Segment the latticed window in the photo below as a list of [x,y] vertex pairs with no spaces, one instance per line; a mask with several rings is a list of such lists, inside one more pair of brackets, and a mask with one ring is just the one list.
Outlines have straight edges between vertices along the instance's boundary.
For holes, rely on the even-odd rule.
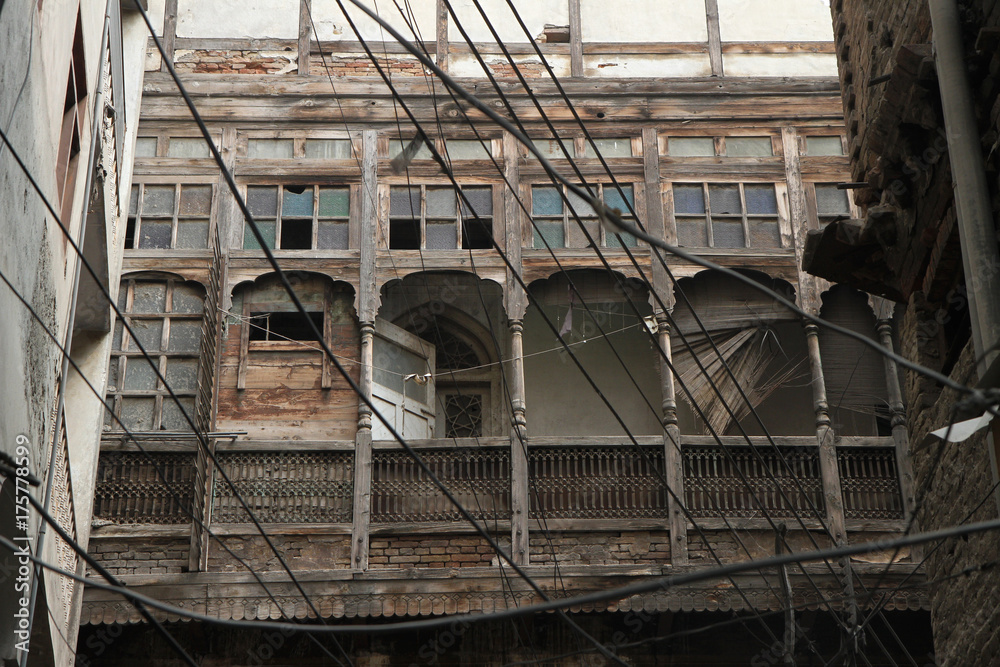
[[214,186],[210,184],[146,184],[132,186],[125,242],[125,249],[188,249],[207,248],[210,240],[210,222],[212,218]]
[[[111,362],[109,366],[108,399],[113,402],[115,412],[127,428],[134,431],[189,430],[189,426],[180,409],[139,348],[140,343],[177,396],[185,411],[193,418],[198,378],[199,354],[203,331],[204,290],[198,284],[171,279],[164,280],[127,279],[122,285],[118,303],[135,336],[126,331],[121,321],[116,323]],[[109,414],[105,420],[106,429],[119,431],[121,427]]]
[[781,244],[777,201],[774,184],[712,183],[678,183],[673,185],[673,200],[678,242],[680,246],[727,248],[780,248]]
[[481,356],[466,340],[447,329],[436,329],[430,337],[437,347],[436,371],[439,375],[438,412],[444,427],[443,435],[448,438],[479,437],[484,435],[484,412],[488,403],[488,387],[477,381],[483,373]]
[[[246,202],[263,236],[268,249],[345,249],[349,247],[350,192],[348,187],[323,187],[316,185],[295,186],[253,185],[247,187]],[[244,249],[260,249],[260,245],[249,226],[245,224],[243,242]]]
[[390,190],[389,219],[389,247],[393,249],[489,249],[493,247],[493,190],[491,186],[463,187],[462,191],[468,204],[449,186],[440,187],[421,185],[412,187],[392,186]]
[[[596,212],[587,202],[564,186],[533,186],[532,191],[533,247],[540,248],[550,247],[555,248],[579,248],[588,247],[590,243],[577,221],[578,216],[588,234],[602,246],[612,248],[637,246],[635,237],[627,233],[616,234],[602,226]],[[617,209],[626,223],[635,224],[630,209],[634,209],[634,190],[632,185],[621,185],[621,191],[613,184],[598,184],[589,186],[609,209]]]

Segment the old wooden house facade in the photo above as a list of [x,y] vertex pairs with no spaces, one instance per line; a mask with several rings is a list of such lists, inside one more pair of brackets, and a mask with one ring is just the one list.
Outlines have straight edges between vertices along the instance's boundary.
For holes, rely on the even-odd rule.
[[[788,551],[801,551],[900,534],[912,508],[913,489],[900,385],[895,365],[855,341],[830,334],[726,275],[674,258],[601,224],[593,209],[553,180],[517,140],[461,101],[376,24],[357,15],[359,39],[334,3],[280,0],[264,10],[167,0],[162,39],[266,240],[309,314],[298,313],[259,246],[159,56],[149,52],[119,302],[135,338],[118,325],[107,392],[116,407],[103,436],[90,552],[133,588],[191,611],[229,619],[316,619],[386,624],[404,618],[507,609],[542,599],[459,514],[323,354],[310,320],[355,383],[516,563],[553,598]],[[620,17],[591,0],[554,0],[518,5],[537,52],[503,2],[484,2],[510,60],[472,2],[415,2],[409,12],[381,11],[481,100],[520,123],[555,166],[655,235],[750,275],[824,317],[894,346],[893,309],[867,295],[808,276],[799,269],[805,231],[853,214],[840,183],[850,178],[828,8],[824,2],[632,1]],[[926,647],[926,599],[911,551],[736,575],[571,610],[575,620],[638,664],[685,664],[715,654],[712,664],[832,656],[875,598],[886,610],[865,629],[870,664],[891,664],[906,647]],[[582,664],[561,654],[587,648],[553,616],[502,631],[344,639],[354,664],[495,664],[545,658],[544,664]],[[95,664],[127,664],[159,645],[129,603],[92,589],[83,604],[81,653]],[[193,622],[169,625],[215,664],[335,664],[302,640],[274,642],[213,630],[212,640]],[[399,159],[416,132],[404,103],[449,163],[462,196],[427,146]],[[135,343],[141,341],[206,440],[205,448]],[[687,639],[652,640],[735,616],[743,624]],[[311,602],[305,600],[276,555],[286,560]],[[104,642],[108,625],[131,640]],[[266,533],[264,539],[237,496],[241,495]],[[388,83],[363,50],[368,44]]]

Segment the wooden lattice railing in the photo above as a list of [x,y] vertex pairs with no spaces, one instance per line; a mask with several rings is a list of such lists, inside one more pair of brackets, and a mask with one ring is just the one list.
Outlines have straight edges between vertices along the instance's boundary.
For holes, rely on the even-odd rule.
[[535,518],[585,518],[589,519],[666,517],[667,513],[667,496],[664,481],[664,454],[662,446],[623,446],[528,448],[530,517]]
[[894,449],[881,447],[840,447],[838,451],[838,459],[845,514],[846,519],[862,519],[875,520],[904,518],[903,507],[898,478]]
[[195,476],[195,453],[166,453],[112,452],[104,451],[100,456],[95,494],[94,515],[117,524],[180,524],[190,522]]
[[[485,448],[422,449],[420,456],[434,473],[473,516],[481,520],[508,520],[510,516],[510,457],[507,448]],[[371,522],[376,523],[463,521],[461,515],[406,452],[378,450],[373,453],[372,469]]]
[[762,517],[766,513],[775,517],[790,517],[796,514],[811,518],[824,509],[818,449],[814,447],[783,447],[776,451],[760,446],[755,453],[750,447],[686,446],[683,450],[685,502],[692,515],[698,517]]
[[[299,452],[225,452],[217,455],[220,467],[224,470],[259,521],[263,523],[346,523],[352,521],[353,473],[353,452]],[[216,472],[212,518],[213,523],[247,523],[250,519],[227,483]]]

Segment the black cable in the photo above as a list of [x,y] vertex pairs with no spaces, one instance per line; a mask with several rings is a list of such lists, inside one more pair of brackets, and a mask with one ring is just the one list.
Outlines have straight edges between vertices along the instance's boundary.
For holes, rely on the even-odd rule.
[[[722,567],[665,577],[657,577],[650,580],[508,610],[481,614],[466,614],[422,621],[411,621],[387,625],[299,625],[280,622],[225,620],[196,613],[161,602],[130,589],[100,583],[51,565],[36,556],[29,557],[44,568],[101,590],[112,592],[180,617],[216,625],[257,630],[265,629],[299,631],[317,634],[386,634],[444,628],[454,624],[501,620],[529,614],[597,604],[652,592],[668,590],[673,587],[726,577],[744,572],[858,555],[991,531],[1000,530],[1000,518],[994,520],[946,528],[941,530],[799,554],[784,554],[756,560],[733,563]],[[0,545],[12,550],[18,548],[9,540],[0,536]]]

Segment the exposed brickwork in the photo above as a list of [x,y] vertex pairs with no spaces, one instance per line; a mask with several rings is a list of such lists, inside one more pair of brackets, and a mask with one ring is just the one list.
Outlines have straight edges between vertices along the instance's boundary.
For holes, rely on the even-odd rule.
[[[297,536],[273,535],[270,539],[290,567],[295,570],[323,570],[348,568],[350,561],[350,535],[325,535]],[[264,539],[259,536],[226,537],[226,544],[232,551],[256,570],[265,571],[276,571],[284,569]],[[245,572],[245,568],[220,547],[217,542],[212,541],[209,546],[208,571]]]
[[[480,536],[464,536],[442,535],[429,538],[420,536],[402,536],[374,537],[370,540],[369,565],[370,569],[442,568],[487,567],[498,564],[499,558],[492,547]],[[501,537],[497,539],[502,548],[509,549],[510,543],[509,538]]]
[[297,55],[295,51],[216,50],[215,50],[176,50],[174,57],[175,67],[178,72],[232,74],[284,74],[296,70]]
[[92,538],[87,551],[113,575],[151,574],[169,574],[185,572],[188,568],[189,548],[189,538],[114,538],[110,539]]
[[[310,73],[317,76],[350,77],[380,77],[378,71],[374,64],[363,54],[344,56],[327,54],[325,61],[317,54],[310,59]],[[424,76],[426,72],[422,64],[416,59],[411,57],[394,56],[387,59],[383,57],[377,57],[380,66],[391,75],[400,76]]]
[[665,531],[606,532],[576,533],[550,533],[548,537],[539,531],[533,531],[530,537],[530,560],[532,564],[550,565],[555,561],[563,565],[661,565],[670,563],[669,534]]
[[[724,562],[741,561],[769,557],[775,555],[775,532],[768,530],[739,530],[735,532],[727,530],[722,531],[708,530],[704,531],[711,549],[707,546],[699,531],[690,529],[688,533],[689,545],[689,560],[695,562],[716,563],[716,556]],[[792,530],[791,522],[787,522],[789,529],[786,538],[789,548],[794,551],[813,551],[817,548],[824,549],[832,546],[831,540],[822,533],[812,531],[811,535],[799,530]]]

